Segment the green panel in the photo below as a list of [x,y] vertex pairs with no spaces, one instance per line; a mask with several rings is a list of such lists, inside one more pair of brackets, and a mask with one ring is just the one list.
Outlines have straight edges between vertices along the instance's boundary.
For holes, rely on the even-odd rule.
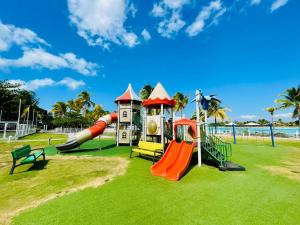
[[12,155],[14,159],[17,159],[28,156],[29,152],[30,154],[31,149],[30,145],[27,145],[22,147],[18,149],[17,149],[12,152]]
[[42,151],[38,151],[34,153],[34,157],[33,155],[28,156],[28,157],[21,161],[22,164],[35,162],[35,158],[37,158],[42,155],[43,152]]

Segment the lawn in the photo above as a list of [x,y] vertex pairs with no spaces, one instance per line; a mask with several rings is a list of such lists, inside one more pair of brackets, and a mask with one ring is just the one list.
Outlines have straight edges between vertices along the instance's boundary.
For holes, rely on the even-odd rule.
[[[34,224],[81,224],[194,224],[299,224],[300,191],[300,142],[278,142],[276,148],[272,148],[268,143],[261,143],[245,142],[233,146],[233,155],[232,160],[246,167],[248,171],[242,172],[220,172],[215,168],[204,164],[201,168],[195,166],[197,160],[193,160],[188,172],[179,182],[171,182],[159,177],[155,177],[150,174],[149,169],[152,165],[151,161],[135,157],[131,160],[125,175],[119,176],[102,186],[95,188],[88,188],[48,201],[35,208],[28,209],[13,219],[12,223],[25,225]],[[114,140],[101,140],[102,151],[98,151],[71,153],[71,155],[87,157],[83,155],[104,156],[108,161],[112,160],[117,156],[128,159],[129,147],[113,147]],[[79,169],[79,164],[73,163],[62,169],[63,173],[57,173],[58,177],[65,175],[65,180],[69,179],[68,172]],[[43,170],[23,172],[17,175],[24,178],[36,177],[45,178],[40,176]],[[53,147],[48,147],[47,154],[55,158],[56,151]],[[1,172],[1,185],[7,183],[9,178]],[[86,144],[86,148],[97,145],[97,141],[92,141]],[[0,207],[11,202],[6,198],[6,202],[0,203]],[[91,162],[95,159],[102,159],[102,157],[90,157]],[[59,170],[60,165],[51,165]],[[94,164],[86,164],[87,169]],[[34,187],[38,188],[41,185],[37,183]],[[60,159],[67,156],[59,155]],[[47,171],[52,166],[48,164]],[[79,176],[78,181],[84,178]],[[32,186],[27,186],[30,191]],[[51,186],[57,186],[56,182]],[[9,190],[13,194],[15,190]],[[11,180],[12,185],[15,180]]]

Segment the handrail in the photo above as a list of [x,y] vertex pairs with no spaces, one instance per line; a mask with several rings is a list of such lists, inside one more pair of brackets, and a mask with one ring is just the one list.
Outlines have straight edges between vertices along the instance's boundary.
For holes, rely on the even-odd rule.
[[221,166],[223,166],[225,161],[227,161],[230,156],[232,155],[232,151],[231,144],[222,140],[222,139],[214,135],[207,135],[204,133],[203,132],[202,139],[202,145],[205,150],[210,153],[210,155],[220,162]]

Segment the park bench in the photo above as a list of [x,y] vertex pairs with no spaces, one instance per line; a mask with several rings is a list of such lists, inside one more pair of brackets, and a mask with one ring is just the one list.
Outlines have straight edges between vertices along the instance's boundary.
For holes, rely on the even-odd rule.
[[[44,148],[39,148],[33,149],[32,150],[30,145],[26,145],[11,152],[13,159],[13,164],[10,171],[10,174],[13,174],[15,167],[22,165],[31,163],[35,163],[40,156],[43,156],[43,160],[45,161],[45,155]],[[19,161],[19,164],[16,163]]]
[[135,152],[140,154],[138,155],[144,155],[149,156],[153,158],[153,164],[155,160],[155,159],[162,156],[163,152],[163,145],[160,143],[149,142],[143,141],[139,141],[138,146],[138,148],[133,148],[131,149],[130,158],[132,157],[132,153]]

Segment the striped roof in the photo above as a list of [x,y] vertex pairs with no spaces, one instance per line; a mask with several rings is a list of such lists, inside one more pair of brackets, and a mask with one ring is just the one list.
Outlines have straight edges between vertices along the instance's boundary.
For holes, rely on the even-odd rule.
[[143,105],[146,106],[153,105],[157,105],[161,104],[166,105],[173,107],[175,105],[175,101],[171,98],[170,97],[165,89],[159,81],[154,89],[148,99],[143,101]]
[[127,90],[120,96],[115,100],[115,102],[122,101],[141,101],[137,94],[134,91],[132,87],[131,82],[128,86]]

